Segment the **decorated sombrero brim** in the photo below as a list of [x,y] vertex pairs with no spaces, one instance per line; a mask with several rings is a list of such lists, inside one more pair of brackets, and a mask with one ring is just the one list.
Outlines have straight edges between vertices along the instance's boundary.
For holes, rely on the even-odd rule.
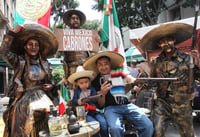
[[110,58],[111,63],[111,67],[114,68],[120,67],[124,62],[124,57],[120,54],[113,51],[101,51],[96,54],[92,56],[87,59],[86,60],[83,64],[84,69],[88,70],[92,70],[97,73],[98,73],[98,70],[96,64],[97,59],[99,59],[101,57],[105,56],[109,58]]
[[173,37],[176,39],[175,45],[180,43],[192,37],[193,26],[189,25],[190,24],[178,23],[170,23],[168,24],[163,24],[153,29],[144,35],[141,41],[140,45],[143,50],[159,50],[160,48],[157,43],[161,38],[166,37],[168,36]]
[[69,76],[68,81],[73,84],[73,82],[74,84],[76,80],[82,78],[90,78],[90,80],[93,80],[95,76],[95,75],[94,71],[86,70],[81,66],[78,66],[76,70],[76,72]]
[[63,18],[64,23],[69,26],[70,26],[70,18],[72,14],[75,14],[79,16],[80,20],[80,25],[83,25],[85,23],[86,19],[86,17],[84,13],[79,10],[72,9],[74,10],[68,10],[68,11],[64,13]]
[[51,0],[16,0],[16,10],[17,12],[20,16],[21,17],[25,19],[32,20],[36,20],[40,18],[45,15],[50,8],[51,4]]
[[15,38],[12,43],[11,47],[11,51],[19,55],[24,55],[24,46],[26,43],[30,38],[34,38],[39,41],[40,47],[40,53],[43,58],[48,58],[54,55],[56,52],[58,48],[58,42],[55,36],[52,31],[48,28],[42,25],[38,24],[25,24],[23,25],[24,29],[18,33],[17,34]]

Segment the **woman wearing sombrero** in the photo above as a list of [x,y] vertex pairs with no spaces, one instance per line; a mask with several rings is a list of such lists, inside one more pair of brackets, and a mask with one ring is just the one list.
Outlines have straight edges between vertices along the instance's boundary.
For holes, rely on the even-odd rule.
[[5,36],[0,49],[0,54],[4,59],[14,70],[14,75],[10,82],[9,81],[8,89],[6,92],[6,96],[10,97],[9,105],[3,116],[5,124],[4,137],[18,136],[19,137],[32,137],[39,136],[38,133],[40,130],[44,129],[48,130],[48,124],[47,120],[48,113],[47,111],[50,105],[53,105],[53,83],[51,77],[49,64],[45,59],[56,53],[58,47],[58,43],[53,33],[47,28],[41,25],[37,24],[24,24],[23,26],[17,25],[13,30],[8,32]]

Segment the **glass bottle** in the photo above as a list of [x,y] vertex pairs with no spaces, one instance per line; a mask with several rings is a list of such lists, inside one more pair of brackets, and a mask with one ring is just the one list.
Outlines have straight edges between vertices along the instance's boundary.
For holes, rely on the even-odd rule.
[[49,127],[50,136],[56,136],[62,134],[62,126],[61,119],[58,115],[57,113],[57,109],[55,108],[53,108],[52,112],[53,113],[49,115],[48,125]]

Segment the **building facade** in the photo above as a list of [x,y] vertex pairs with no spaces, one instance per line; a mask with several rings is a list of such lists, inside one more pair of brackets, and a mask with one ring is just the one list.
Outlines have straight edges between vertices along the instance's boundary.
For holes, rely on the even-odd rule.
[[[14,21],[15,5],[15,0],[0,0],[0,46],[4,35],[4,34],[14,26]],[[12,75],[12,71],[11,67],[8,66],[0,56],[0,94],[3,94],[5,92],[6,86],[8,82],[9,77]]]

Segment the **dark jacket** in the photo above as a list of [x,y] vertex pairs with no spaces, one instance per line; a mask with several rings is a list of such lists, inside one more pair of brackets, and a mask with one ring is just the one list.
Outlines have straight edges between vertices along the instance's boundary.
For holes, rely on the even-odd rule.
[[[74,95],[72,100],[72,104],[75,106],[78,106],[78,101],[80,98],[81,90],[78,86],[74,91]],[[87,102],[89,104],[98,108],[98,101],[97,103],[98,99],[96,98],[94,99],[92,99]],[[92,90],[91,91],[90,97],[91,96],[97,95],[97,93],[95,89],[95,88],[90,86],[88,89],[88,90]],[[93,114],[98,112],[92,111],[88,111],[88,114]]]

